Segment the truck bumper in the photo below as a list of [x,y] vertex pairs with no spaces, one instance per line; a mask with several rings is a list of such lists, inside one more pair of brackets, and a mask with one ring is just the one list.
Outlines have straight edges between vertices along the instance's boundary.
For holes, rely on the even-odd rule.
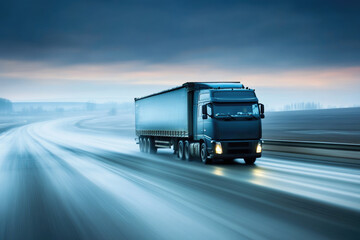
[[[211,149],[209,149],[210,157],[211,158],[216,159],[237,158],[248,158],[253,157],[257,158],[261,157],[262,151],[258,153],[256,152],[259,144],[262,146],[262,141],[260,140],[243,140],[215,141],[215,140],[211,142]],[[222,153],[220,154],[216,154],[215,149],[216,143],[221,143]]]

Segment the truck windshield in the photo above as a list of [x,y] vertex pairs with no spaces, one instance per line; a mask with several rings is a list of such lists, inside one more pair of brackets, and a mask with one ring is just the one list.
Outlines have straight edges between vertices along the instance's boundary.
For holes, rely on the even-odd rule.
[[258,104],[246,103],[215,103],[217,104],[213,104],[213,116],[217,118],[230,118],[245,117],[258,118],[259,116],[259,109]]

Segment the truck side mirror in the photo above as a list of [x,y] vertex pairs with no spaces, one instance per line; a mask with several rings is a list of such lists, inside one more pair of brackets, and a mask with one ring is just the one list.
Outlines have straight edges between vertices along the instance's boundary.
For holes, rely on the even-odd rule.
[[202,105],[202,114],[207,114],[207,105]]
[[207,119],[208,115],[207,117],[207,105],[202,105],[202,119]]
[[260,112],[260,116],[261,118],[265,118],[264,111],[265,111],[264,106],[263,104],[259,104]]

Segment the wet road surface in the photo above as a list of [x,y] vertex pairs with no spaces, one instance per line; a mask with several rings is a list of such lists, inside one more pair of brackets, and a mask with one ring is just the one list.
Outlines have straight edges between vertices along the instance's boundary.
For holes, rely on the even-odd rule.
[[111,132],[111,123],[105,131],[80,124],[88,117],[74,117],[29,124],[11,129],[0,135],[0,239],[360,239],[360,169],[355,167],[320,164],[315,161],[302,161],[301,156],[291,154],[279,156],[267,153],[252,166],[245,166],[241,160],[229,164],[219,162],[212,165],[204,165],[198,161],[187,162],[178,160],[169,150],[160,150],[158,155],[149,155],[139,152],[132,135],[133,128],[124,120],[123,127]]

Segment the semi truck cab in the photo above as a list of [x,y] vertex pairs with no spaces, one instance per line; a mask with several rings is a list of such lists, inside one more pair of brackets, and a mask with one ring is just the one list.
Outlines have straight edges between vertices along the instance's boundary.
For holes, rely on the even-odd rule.
[[[199,90],[198,97],[198,101],[194,101],[196,105],[193,108],[197,117],[194,118],[196,129],[196,136],[194,136],[194,140],[201,142],[200,147],[200,151],[206,151],[206,153],[200,154],[202,157],[202,161],[206,162],[212,159],[218,159],[231,160],[237,158],[244,158],[246,162],[250,164],[255,162],[256,158],[261,157],[262,148],[262,144],[261,140],[262,134],[261,118],[264,118],[264,106],[259,104],[254,90],[250,89],[224,88],[214,89]],[[204,157],[207,155],[206,160]]]

